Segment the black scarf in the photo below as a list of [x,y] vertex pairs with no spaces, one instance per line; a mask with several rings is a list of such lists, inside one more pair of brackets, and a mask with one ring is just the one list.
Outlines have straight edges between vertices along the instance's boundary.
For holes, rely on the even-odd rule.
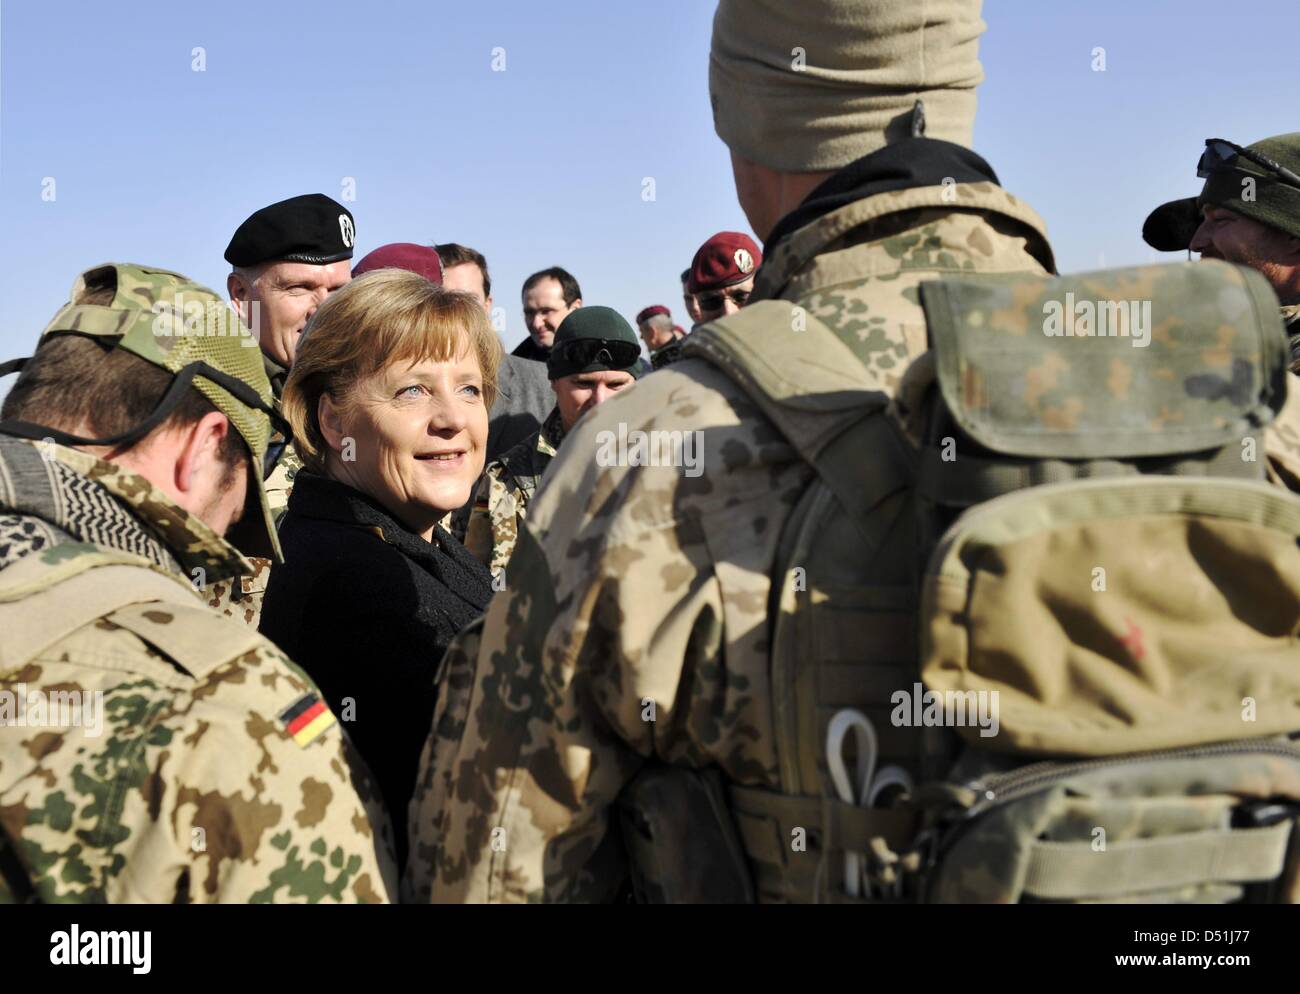
[[431,606],[447,616],[456,627],[462,627],[484,612],[493,594],[490,571],[441,526],[435,526],[433,541],[427,541],[409,529],[369,496],[343,483],[304,471],[295,477],[291,506],[297,514],[348,524],[373,533],[417,564],[440,583],[435,589],[439,602]]
[[858,159],[841,169],[814,189],[798,207],[779,221],[765,243],[764,256],[770,254],[782,238],[833,211],[852,203],[880,193],[916,187],[939,186],[947,179],[960,183],[999,182],[991,166],[975,152],[957,144],[937,139],[910,137],[890,144]]

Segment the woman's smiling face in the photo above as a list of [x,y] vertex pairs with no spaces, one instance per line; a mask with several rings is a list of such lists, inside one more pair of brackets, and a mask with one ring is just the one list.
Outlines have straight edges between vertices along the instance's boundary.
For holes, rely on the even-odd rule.
[[489,418],[483,395],[482,375],[476,355],[468,350],[457,359],[391,365],[357,383],[346,406],[335,405],[327,395],[320,398],[319,421],[330,448],[328,463],[330,475],[373,498],[405,525],[428,539],[435,523],[448,512],[466,504],[484,467]]

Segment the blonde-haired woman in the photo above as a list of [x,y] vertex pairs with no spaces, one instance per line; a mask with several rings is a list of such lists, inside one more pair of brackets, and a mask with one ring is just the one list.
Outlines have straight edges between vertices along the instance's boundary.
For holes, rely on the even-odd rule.
[[286,561],[271,573],[259,628],[314,678],[374,775],[392,817],[400,860],[405,861],[406,811],[433,711],[435,669],[454,634],[484,611],[492,593],[490,573],[437,523],[447,512],[465,505],[482,470],[501,347],[475,297],[441,289],[418,274],[383,268],[350,282],[323,302],[301,339],[281,402],[305,468],[297,476],[279,534]]

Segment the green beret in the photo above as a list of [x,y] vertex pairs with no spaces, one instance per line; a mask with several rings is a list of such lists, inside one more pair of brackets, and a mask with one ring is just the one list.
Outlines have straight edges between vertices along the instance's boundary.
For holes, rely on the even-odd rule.
[[640,358],[640,341],[629,323],[615,309],[597,305],[579,307],[567,316],[556,331],[547,363],[549,379],[554,380],[574,374],[613,370],[628,372],[635,378],[640,378],[644,370]]

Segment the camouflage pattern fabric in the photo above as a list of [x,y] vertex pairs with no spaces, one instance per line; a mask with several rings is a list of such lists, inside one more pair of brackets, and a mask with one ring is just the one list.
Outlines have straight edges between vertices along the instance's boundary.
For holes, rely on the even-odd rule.
[[[251,572],[238,577],[214,583],[207,589],[205,598],[208,605],[228,617],[236,618],[255,630],[258,626],[261,610],[272,564],[271,560],[261,557],[249,557]],[[277,529],[286,510],[294,476],[303,467],[291,441],[285,448],[270,477],[263,482],[272,519]],[[278,412],[288,370],[263,352],[262,360]],[[276,433],[272,438],[272,444],[283,440]]]
[[[464,631],[445,658],[437,710],[411,810],[412,855],[403,887],[407,899],[428,901],[564,901],[609,899],[625,877],[621,841],[610,829],[612,806],[625,785],[649,759],[694,768],[717,767],[729,783],[781,789],[775,726],[778,700],[769,669],[769,603],[779,540],[815,470],[726,374],[689,355],[586,416],[571,434],[528,511],[511,564],[508,585],[495,598],[483,622]],[[926,349],[926,330],[916,291],[921,281],[954,272],[1048,272],[1054,267],[1041,220],[1027,206],[991,183],[909,189],[870,196],[824,215],[782,240],[757,275],[755,297],[790,299],[829,327],[865,366],[861,389],[893,393],[910,361]],[[698,431],[701,472],[693,475],[674,465],[599,465],[598,449],[633,431]]]
[[[205,594],[205,600],[208,605],[228,617],[236,618],[255,630],[259,625],[260,615],[272,565],[271,560],[261,557],[249,557],[251,572],[238,577],[211,583]],[[289,443],[284,450],[271,475],[264,482],[267,500],[277,530],[286,511],[294,480],[302,465],[293,445]]]
[[[390,827],[370,778],[309,677],[260,635],[205,608],[194,586],[248,572],[248,563],[225,541],[142,478],[88,454],[57,446],[6,441],[0,461],[0,533],[26,539],[4,544],[0,573],[0,718],[0,902],[386,902],[397,884]],[[52,701],[81,694],[81,722],[53,721]]]
[[517,542],[518,530],[528,505],[564,439],[564,431],[558,408],[554,408],[537,432],[509,450],[487,467],[479,483],[463,540],[467,549],[489,568],[494,577],[500,577],[508,564]]

